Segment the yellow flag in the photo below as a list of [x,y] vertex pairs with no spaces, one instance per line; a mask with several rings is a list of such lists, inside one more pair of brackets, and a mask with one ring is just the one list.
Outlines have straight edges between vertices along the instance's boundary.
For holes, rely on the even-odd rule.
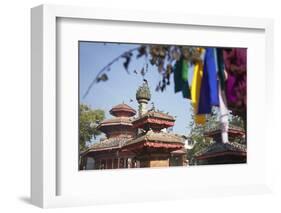
[[[194,67],[194,72],[192,81],[191,92],[191,101],[193,105],[194,109],[194,114],[195,114],[194,118],[196,123],[199,124],[204,124],[206,121],[206,116],[204,115],[197,115],[199,102],[200,93],[202,77],[203,77],[203,62],[201,61],[197,61]],[[200,48],[200,52],[202,53],[203,49],[204,48]]]

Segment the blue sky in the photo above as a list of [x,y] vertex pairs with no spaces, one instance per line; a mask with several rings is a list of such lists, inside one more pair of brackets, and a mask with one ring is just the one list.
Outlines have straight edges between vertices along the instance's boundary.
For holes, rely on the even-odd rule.
[[[137,88],[142,84],[143,80],[142,76],[133,72],[135,70],[139,72],[145,63],[145,57],[137,59],[135,55],[132,58],[129,68],[130,74],[127,73],[123,67],[124,59],[121,59],[112,65],[110,71],[106,72],[110,80],[94,84],[88,95],[84,99],[83,97],[88,87],[99,71],[113,59],[128,50],[140,46],[133,44],[97,43],[95,42],[79,42],[80,48],[79,52],[80,60],[79,68],[80,70],[80,103],[88,104],[94,109],[103,109],[106,113],[106,119],[112,117],[109,113],[109,110],[114,106],[123,102],[138,110],[138,104],[135,98]],[[188,132],[188,124],[190,121],[190,105],[188,100],[183,98],[181,93],[174,93],[174,87],[173,78],[171,78],[171,83],[164,92],[156,92],[155,89],[161,77],[156,68],[149,63],[148,70],[149,70],[145,77],[148,81],[152,97],[148,107],[151,108],[151,103],[153,102],[156,109],[167,112],[171,115],[176,116],[176,120],[173,132],[186,135]],[[131,98],[134,102],[129,102]]]

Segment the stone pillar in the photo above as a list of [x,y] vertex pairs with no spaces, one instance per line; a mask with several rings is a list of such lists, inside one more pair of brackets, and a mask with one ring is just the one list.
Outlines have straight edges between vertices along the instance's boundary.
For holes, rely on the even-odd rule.
[[147,112],[147,106],[148,102],[151,98],[151,96],[150,89],[149,89],[147,81],[145,80],[141,86],[138,89],[136,93],[136,98],[139,104],[139,115],[140,117]]
[[139,115],[140,117],[146,113],[147,111],[147,103],[149,103],[145,100],[139,100]]

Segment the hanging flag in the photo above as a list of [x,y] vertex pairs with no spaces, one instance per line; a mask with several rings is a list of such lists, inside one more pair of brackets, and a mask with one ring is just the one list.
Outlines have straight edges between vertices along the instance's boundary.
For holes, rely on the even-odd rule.
[[182,94],[184,98],[190,99],[191,97],[189,84],[188,79],[188,63],[184,60],[182,60],[182,82],[183,80],[182,87]]
[[206,48],[206,52],[204,60],[203,76],[201,84],[199,102],[198,110],[198,114],[210,114],[211,112],[212,106],[219,106],[218,88],[218,84],[216,66],[215,62],[214,49],[212,48]]
[[175,92],[183,91],[182,92],[182,94],[184,98],[186,98],[190,99],[191,97],[189,85],[188,78],[188,64],[182,57],[180,60],[176,62],[174,72],[174,76]]
[[182,82],[183,84],[182,77],[182,58],[176,62],[174,69],[174,83],[175,93],[180,92],[178,91],[182,91]]
[[217,74],[219,79],[218,87],[219,105],[220,117],[220,121],[221,137],[222,143],[228,143],[228,131],[229,125],[228,116],[228,112],[224,88],[225,90],[225,79],[224,66],[223,53],[223,49],[221,48],[214,48],[215,61]]
[[[192,77],[191,94],[191,101],[193,105],[194,111],[194,115],[195,113],[194,119],[196,124],[204,124],[206,121],[206,117],[204,114],[200,115],[198,113],[199,98],[200,94],[201,84],[203,73],[203,61],[198,61],[194,64],[193,79]],[[205,53],[203,48],[200,48],[199,51],[203,57],[204,60],[204,53]]]

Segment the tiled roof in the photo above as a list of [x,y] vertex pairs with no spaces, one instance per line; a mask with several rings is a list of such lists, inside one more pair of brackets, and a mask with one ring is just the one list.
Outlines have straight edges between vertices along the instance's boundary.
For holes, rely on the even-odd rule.
[[127,141],[128,141],[129,138],[127,137],[113,137],[115,138],[111,138],[105,139],[99,142],[92,145],[88,150],[88,152],[92,151],[101,150],[109,148],[119,148]]
[[[229,124],[229,128],[228,130],[229,132],[233,131],[237,131],[243,133],[245,133],[245,130],[241,127],[234,125]],[[206,134],[207,132],[207,134],[211,132],[220,131],[221,131],[221,129],[220,125],[214,125],[216,126],[212,127],[205,131]]]
[[128,125],[132,126],[132,122],[133,118],[125,117],[116,117],[109,119],[105,120],[99,124],[97,128],[99,128],[103,126],[118,125]]
[[126,104],[122,103],[124,104],[119,104],[113,107],[112,108],[110,111],[110,113],[114,115],[116,112],[124,112],[122,111],[126,112],[129,112],[131,115],[132,116],[136,114],[136,110]]
[[130,140],[125,143],[125,147],[127,145],[136,143],[144,141],[151,141],[167,143],[180,143],[184,144],[184,141],[182,137],[178,135],[170,133],[160,132],[154,132],[150,130],[150,131],[147,132],[143,134],[139,135],[135,138]]
[[136,111],[133,109],[133,108],[126,104],[122,103],[123,104],[119,104],[111,108],[114,109],[128,109]]
[[196,157],[204,155],[219,153],[224,152],[245,152],[247,151],[247,147],[244,145],[240,144],[236,142],[232,142],[228,143],[214,143],[210,145],[201,151],[197,152],[195,155]]
[[175,121],[175,118],[173,116],[169,115],[166,113],[165,113],[158,111],[150,110],[152,111],[149,111],[144,114],[140,117],[136,119],[136,120],[144,118],[158,118],[168,120]]
[[171,143],[179,143],[184,144],[184,141],[182,137],[174,134],[169,133],[161,132],[156,133],[152,131],[149,131],[145,133],[147,134],[142,134],[133,139],[130,137],[118,137],[108,138],[101,141],[92,145],[87,151],[88,152],[101,150],[117,148],[120,148],[127,145],[136,143],[144,141],[154,142]]

